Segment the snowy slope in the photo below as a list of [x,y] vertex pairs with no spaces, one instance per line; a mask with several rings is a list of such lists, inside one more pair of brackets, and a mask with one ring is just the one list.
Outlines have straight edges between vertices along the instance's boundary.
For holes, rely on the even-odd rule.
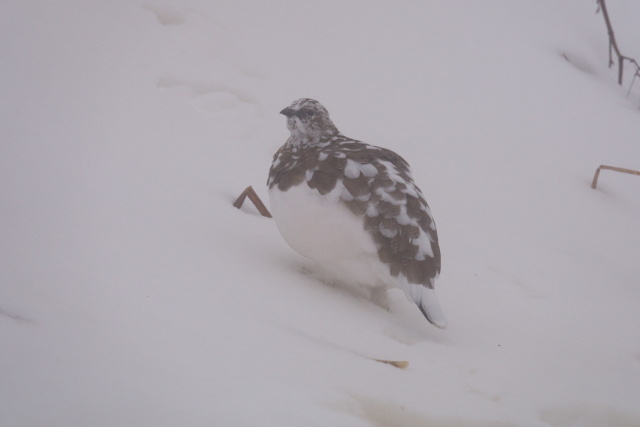
[[[615,81],[617,71],[608,69],[606,29],[593,1],[373,2],[354,0],[334,2],[162,0],[101,2],[96,0],[0,1],[0,390],[0,426],[578,426],[637,426],[640,422],[640,178],[603,171],[597,191],[589,185],[598,164],[640,169],[638,89],[629,99]],[[444,332],[431,327],[401,293],[392,293],[390,311],[317,280],[310,264],[287,247],[273,224],[247,205],[239,212],[230,203],[250,183],[262,197],[271,157],[287,136],[284,119],[276,113],[300,96],[320,99],[343,134],[397,151],[408,159],[437,220],[443,254],[443,272],[436,286],[450,325]],[[640,7],[635,1],[609,0],[609,10],[624,54],[640,58]],[[403,371],[370,359],[408,360],[410,367]]]

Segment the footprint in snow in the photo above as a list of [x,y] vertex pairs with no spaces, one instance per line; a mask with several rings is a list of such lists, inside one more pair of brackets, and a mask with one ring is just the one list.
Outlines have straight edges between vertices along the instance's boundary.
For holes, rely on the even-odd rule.
[[411,408],[397,402],[379,399],[354,393],[349,393],[352,400],[327,405],[332,409],[349,414],[362,419],[374,426],[388,426],[417,427],[431,426],[454,427],[514,427],[513,423],[493,419],[489,421],[482,420],[466,419],[458,415],[451,417],[430,415]]
[[640,372],[640,353],[637,353],[633,361],[633,364],[635,371]]
[[193,103],[197,109],[206,114],[226,120],[245,117],[248,115],[254,116],[259,114],[259,107],[252,97],[236,89],[226,85],[219,85],[199,82],[192,80],[166,77],[159,80],[156,85],[159,89],[183,91],[192,98]]
[[27,317],[24,316],[14,311],[5,308],[1,306],[0,307],[0,318],[10,319],[10,320],[21,323],[33,323],[33,321]]
[[605,426],[628,427],[637,427],[640,423],[640,413],[619,409],[612,406],[599,406],[589,402],[581,405],[559,406],[552,407],[542,411],[541,415],[541,419],[553,427],[594,427]]
[[185,21],[185,15],[181,12],[174,8],[169,6],[163,6],[147,4],[142,7],[149,12],[155,15],[160,24],[164,26],[170,26],[183,24]]

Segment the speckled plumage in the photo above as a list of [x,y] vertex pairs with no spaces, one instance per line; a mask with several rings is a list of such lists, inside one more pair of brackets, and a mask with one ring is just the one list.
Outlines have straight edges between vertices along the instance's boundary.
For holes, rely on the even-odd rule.
[[420,190],[413,181],[408,163],[401,157],[392,151],[348,138],[341,134],[330,119],[328,111],[317,101],[303,97],[283,110],[291,136],[276,153],[269,174],[268,184],[272,213],[282,235],[293,248],[342,280],[374,288],[395,286],[404,290],[410,300],[416,303],[427,319],[437,327],[446,328],[446,322],[434,291],[434,282],[440,272],[440,253],[436,228],[429,208]]

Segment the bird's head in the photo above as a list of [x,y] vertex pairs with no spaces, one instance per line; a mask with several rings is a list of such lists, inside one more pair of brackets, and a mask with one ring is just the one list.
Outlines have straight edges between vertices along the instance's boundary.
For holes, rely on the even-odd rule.
[[307,144],[311,145],[323,142],[340,132],[338,130],[329,117],[328,111],[318,101],[307,98],[303,98],[295,101],[289,106],[280,112],[287,117],[287,126],[291,133],[291,140],[294,144],[299,145]]

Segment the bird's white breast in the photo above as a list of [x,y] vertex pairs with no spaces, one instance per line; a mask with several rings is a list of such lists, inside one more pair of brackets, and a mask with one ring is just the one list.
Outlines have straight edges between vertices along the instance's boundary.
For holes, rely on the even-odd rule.
[[331,193],[322,196],[304,182],[285,191],[278,190],[276,186],[269,190],[271,213],[282,236],[291,247],[302,255],[314,261],[323,269],[342,281],[369,286],[379,286],[388,281],[388,268],[378,260],[376,246],[372,238],[364,229],[363,220],[355,215],[339,201],[343,186],[339,182]]

